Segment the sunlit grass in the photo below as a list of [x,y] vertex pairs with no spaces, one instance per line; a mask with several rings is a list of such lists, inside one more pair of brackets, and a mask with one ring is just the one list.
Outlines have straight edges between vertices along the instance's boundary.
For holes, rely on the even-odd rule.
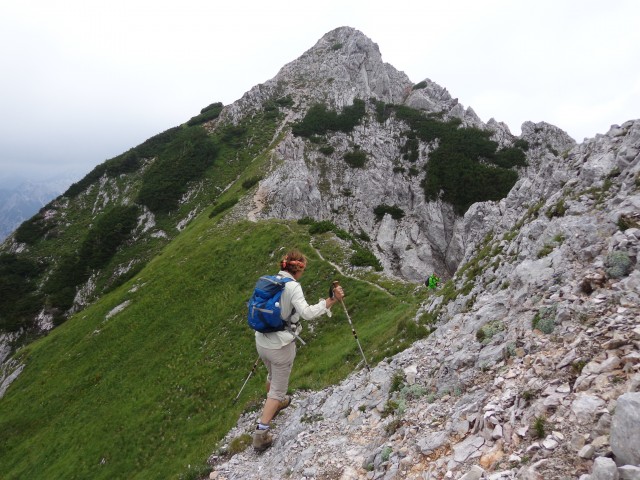
[[[115,479],[177,478],[192,465],[202,465],[247,405],[264,398],[264,367],[260,367],[235,405],[231,405],[256,357],[253,333],[246,324],[246,302],[259,275],[277,272],[277,263],[285,248],[298,247],[309,257],[309,267],[301,281],[309,303],[327,296],[330,282],[338,278],[347,292],[345,302],[370,365],[407,344],[396,337],[398,322],[414,317],[419,299],[409,295],[410,288],[397,288],[398,297],[359,280],[340,276],[332,265],[321,260],[309,243],[308,227],[275,221],[221,226],[209,218],[206,211],[144,268],[138,275],[18,354],[27,367],[0,401],[0,471],[7,480],[29,477]],[[313,334],[307,326],[302,336],[309,344],[299,348],[291,380],[290,389],[320,388],[342,380],[355,369],[363,367],[360,353],[341,304],[333,307],[333,317],[317,319]],[[106,314],[125,301],[131,302],[121,312],[107,319]]]

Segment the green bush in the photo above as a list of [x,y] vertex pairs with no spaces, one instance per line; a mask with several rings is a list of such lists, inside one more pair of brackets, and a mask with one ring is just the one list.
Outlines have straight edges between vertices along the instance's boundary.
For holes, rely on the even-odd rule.
[[546,334],[552,333],[555,327],[555,320],[556,306],[550,307],[544,307],[539,310],[534,317],[532,321],[532,329],[537,329]]
[[246,450],[252,443],[252,436],[246,433],[232,439],[229,445],[229,454],[234,455],[240,453]]
[[191,118],[187,123],[187,125],[192,126],[198,125],[214,119],[218,118],[221,112],[224,107],[221,102],[216,102],[202,109],[199,115]]
[[361,267],[373,267],[375,271],[382,271],[382,266],[378,260],[373,253],[363,248],[357,248],[355,253],[351,256],[350,261],[351,265]]
[[136,225],[139,210],[137,206],[116,206],[107,211],[98,219],[93,228],[90,229],[81,246],[79,253],[78,258],[86,267],[94,269],[103,267],[112,257],[127,238]]
[[262,176],[255,176],[243,181],[242,186],[245,190],[248,190],[262,180]]
[[605,260],[605,271],[608,277],[617,279],[628,275],[632,269],[632,262],[629,256],[626,252],[619,251],[615,251],[608,254]]
[[334,153],[335,149],[334,147],[329,145],[327,145],[320,147],[318,150],[325,155],[328,156]]
[[284,107],[289,108],[293,106],[294,102],[291,96],[288,95],[280,98],[274,101],[278,104],[280,107]]
[[403,159],[407,160],[411,162],[416,162],[419,158],[419,140],[415,136],[415,134],[410,133],[404,145],[400,150],[403,155]]
[[526,158],[524,153],[522,149],[515,147],[509,147],[500,150],[496,152],[495,157],[491,162],[500,167],[505,168],[510,168],[516,166],[527,166]]
[[333,231],[337,229],[336,225],[329,221],[321,221],[319,222],[313,222],[309,229],[309,234],[315,235]]
[[523,139],[519,139],[514,142],[514,147],[518,148],[525,152],[529,150],[530,146],[529,147],[529,142]]
[[421,81],[413,86],[412,89],[412,90],[416,90],[426,88],[427,86],[427,82],[425,81]]
[[367,154],[363,151],[358,149],[351,152],[346,152],[343,157],[345,161],[350,167],[355,168],[363,168],[367,160]]
[[350,133],[365,115],[365,104],[363,100],[355,99],[353,105],[344,107],[342,112],[339,114],[335,111],[327,109],[326,105],[320,104],[316,104],[311,107],[303,119],[292,126],[292,134],[308,138],[314,135],[323,135],[330,131],[340,131],[346,133]]
[[640,228],[640,220],[631,215],[623,214],[618,218],[617,224],[618,228],[623,232],[630,228]]
[[17,242],[33,245],[39,240],[45,237],[46,233],[55,226],[54,222],[45,220],[41,210],[40,212],[24,222],[17,228],[14,234],[14,237]]
[[218,204],[214,205],[214,207],[210,213],[208,218],[212,218],[227,210],[231,208],[239,201],[237,198],[232,198],[234,199],[227,200]]
[[180,199],[187,191],[190,182],[200,179],[208,167],[212,166],[218,152],[218,148],[202,127],[192,127],[182,131],[165,149],[162,154],[156,161],[145,173],[142,184],[137,197],[137,202],[146,205],[154,214],[165,214],[177,208]]
[[393,110],[391,106],[382,101],[376,100],[378,99],[373,99],[375,106],[376,118],[379,123],[384,123],[390,116]]
[[165,131],[150,138],[138,146],[112,159],[108,160],[97,166],[81,180],[71,185],[63,195],[69,198],[74,198],[104,175],[112,178],[124,174],[133,172],[138,170],[142,164],[141,158],[152,158],[158,156],[169,143],[182,131],[182,127],[174,127]]
[[390,206],[385,204],[381,204],[374,208],[374,214],[377,221],[381,221],[385,214],[389,214],[394,220],[399,220],[405,216],[405,212],[401,208],[396,205]]
[[138,206],[116,206],[104,213],[87,233],[79,248],[78,252],[62,259],[45,284],[43,290],[47,297],[49,304],[61,314],[72,306],[77,286],[87,281],[91,274],[92,270],[104,267],[111,259],[122,244],[126,242],[137,223]]
[[565,203],[564,198],[560,198],[554,205],[549,208],[545,214],[550,220],[554,217],[560,217],[564,216],[568,208]]
[[476,333],[476,339],[484,345],[488,344],[491,339],[497,334],[505,329],[504,324],[500,321],[496,320],[488,323],[479,328]]
[[[510,168],[514,166],[526,165],[521,143],[516,146],[498,151],[498,143],[490,139],[492,132],[470,127],[460,127],[461,122],[457,119],[443,121],[435,115],[425,115],[420,111],[404,106],[393,106],[396,117],[409,125],[411,132],[406,134],[409,140],[416,138],[427,143],[438,140],[438,147],[430,153],[428,162],[425,168],[427,174],[423,186],[426,200],[435,200],[439,198],[453,205],[457,213],[461,215],[475,202],[500,199],[505,197],[517,180],[519,174]],[[414,141],[409,141],[406,145],[406,159],[415,158]]]
[[36,264],[30,259],[22,258],[15,254],[0,253],[0,331],[16,331],[29,325],[32,317],[36,314],[41,307],[41,296],[36,293],[36,284],[38,276],[42,274],[44,266]]

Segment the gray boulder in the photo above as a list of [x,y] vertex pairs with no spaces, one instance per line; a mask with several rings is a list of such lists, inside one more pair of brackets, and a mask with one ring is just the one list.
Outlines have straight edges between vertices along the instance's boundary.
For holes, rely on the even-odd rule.
[[640,392],[622,394],[618,399],[615,413],[612,420],[611,437],[610,442],[617,464],[621,466],[626,465],[633,465],[640,466]]

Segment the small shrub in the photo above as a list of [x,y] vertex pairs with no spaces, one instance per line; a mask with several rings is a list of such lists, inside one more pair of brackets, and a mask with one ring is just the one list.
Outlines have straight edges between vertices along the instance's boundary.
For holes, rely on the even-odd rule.
[[530,390],[525,390],[521,395],[522,398],[527,401],[531,401],[536,395],[534,391]]
[[350,261],[351,265],[355,266],[364,267],[368,266],[373,267],[375,271],[382,271],[382,266],[379,261],[372,252],[362,248],[358,248],[355,253],[351,256]]
[[401,420],[396,418],[396,419],[391,420],[384,428],[385,429],[385,433],[389,436],[393,435],[400,427],[402,425],[402,421]]
[[578,360],[574,362],[571,364],[573,370],[578,374],[579,374],[583,371],[582,370],[587,363],[585,360]]
[[427,389],[423,386],[418,384],[414,384],[412,385],[408,385],[403,387],[400,393],[401,398],[406,400],[415,399],[419,398],[423,396],[427,393]]
[[230,442],[229,447],[229,454],[233,455],[237,454],[247,449],[252,443],[252,436],[245,433],[238,437],[236,437]]
[[540,439],[545,437],[546,433],[545,434],[546,424],[546,420],[544,417],[540,416],[534,419],[532,426],[533,433],[536,437]]
[[545,244],[541,250],[539,251],[537,256],[538,258],[542,258],[550,254],[555,248],[556,247],[552,244]]
[[351,152],[345,153],[343,158],[348,165],[352,168],[363,168],[367,160],[367,154],[363,151],[358,149]]
[[484,324],[476,333],[476,339],[481,343],[486,345],[491,339],[494,336],[498,333],[504,330],[504,324],[497,320]]
[[630,215],[623,214],[618,218],[617,225],[622,232],[630,228],[640,228],[640,219],[634,217]]
[[532,321],[532,328],[537,329],[546,334],[549,334],[553,332],[555,325],[555,320],[554,320],[556,308],[554,307],[543,307],[537,312]]
[[249,178],[242,183],[242,187],[246,190],[248,190],[251,188],[261,180],[262,180],[262,176],[257,176]]
[[629,274],[632,268],[632,263],[629,256],[626,252],[616,251],[608,254],[605,260],[605,272],[609,278],[621,278]]
[[528,151],[529,149],[529,142],[523,139],[519,139],[514,142],[514,147],[520,148],[520,149],[524,151]]
[[235,205],[238,201],[238,200],[239,199],[235,198],[223,202],[214,206],[212,210],[209,215],[209,218],[212,218],[229,209]]
[[427,87],[427,82],[425,81],[421,81],[413,86],[412,89],[413,90],[423,89]]
[[365,232],[361,230],[360,233],[355,237],[366,242],[370,242],[371,240],[368,234]]
[[389,459],[393,451],[392,447],[388,446],[385,446],[382,451],[381,454],[381,459],[383,462],[387,462]]
[[216,102],[202,109],[199,115],[191,118],[187,123],[188,126],[198,125],[217,118],[221,112],[223,108],[223,104],[220,102]]
[[546,213],[546,215],[550,220],[554,217],[560,217],[564,216],[567,210],[567,207],[563,198],[560,198],[556,203],[556,204],[549,208]]
[[322,221],[318,222],[314,222],[309,229],[309,233],[313,235],[320,234],[336,230],[338,226],[329,221]]
[[402,372],[400,371],[396,371],[393,376],[391,380],[391,383],[389,392],[391,393],[396,392],[401,390],[404,382],[404,376]]
[[385,214],[389,214],[394,220],[399,220],[405,216],[405,212],[401,208],[396,205],[390,206],[385,204],[381,204],[374,208],[374,214],[377,221],[381,221]]
[[334,153],[335,149],[333,146],[327,145],[323,145],[325,146],[321,146],[318,150],[323,154],[327,156],[328,156]]
[[393,400],[388,400],[385,404],[383,411],[381,412],[381,416],[382,418],[386,418],[388,416],[393,415],[398,408],[399,406],[398,402]]

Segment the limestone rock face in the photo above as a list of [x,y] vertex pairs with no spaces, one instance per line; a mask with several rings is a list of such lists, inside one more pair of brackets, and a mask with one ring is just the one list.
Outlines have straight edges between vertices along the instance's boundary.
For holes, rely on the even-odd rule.
[[[313,47],[296,60],[283,67],[275,78],[255,87],[240,100],[224,110],[221,119],[235,121],[253,110],[257,110],[268,98],[288,96],[294,99],[296,106],[288,115],[287,121],[299,120],[309,106],[319,102],[337,110],[353,104],[355,99],[368,100],[366,118],[351,133],[329,132],[325,139],[334,152],[330,154],[321,153],[314,144],[285,130],[272,153],[274,169],[260,183],[251,212],[252,219],[272,218],[330,220],[347,231],[366,234],[371,240],[369,247],[379,259],[387,273],[412,281],[422,281],[435,270],[445,277],[452,276],[463,257],[473,218],[466,222],[447,204],[440,201],[426,201],[422,184],[426,175],[424,168],[437,144],[420,142],[418,159],[408,169],[400,167],[404,144],[403,135],[408,126],[394,118],[378,122],[372,100],[395,104],[401,104],[449,119],[460,119],[462,126],[486,129],[493,132],[493,139],[501,146],[511,146],[516,139],[505,124],[492,120],[485,125],[471,108],[465,108],[442,87],[428,79],[413,85],[404,73],[383,62],[378,46],[356,29],[342,27],[328,33]],[[545,124],[534,133],[543,139],[550,132],[550,139],[540,141],[563,150],[574,143],[567,135],[555,127]],[[343,155],[356,149],[365,153],[368,160],[363,168],[351,168],[344,162]],[[403,218],[375,218],[374,209],[380,205],[396,206],[404,212]]]

